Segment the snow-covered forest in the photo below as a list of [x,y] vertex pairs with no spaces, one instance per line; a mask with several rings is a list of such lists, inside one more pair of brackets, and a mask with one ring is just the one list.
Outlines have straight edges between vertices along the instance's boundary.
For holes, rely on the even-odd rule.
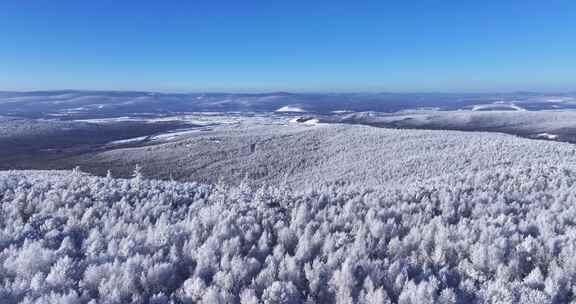
[[[0,303],[241,303],[364,303],[576,303],[576,173],[576,147],[568,143],[528,139],[500,133],[394,129],[334,123],[305,124],[271,117],[215,126],[164,142],[98,150],[67,159],[66,164],[79,164],[81,169],[62,171],[0,171]],[[37,127],[4,130],[9,137],[24,138],[13,130],[36,133]],[[111,170],[108,176],[98,177],[81,171],[85,168],[93,172]],[[5,141],[6,146],[13,146],[15,141]]]
[[576,304],[576,0],[540,1],[403,1],[399,0],[325,1],[76,0],[0,0],[0,304]]
[[576,173],[574,165],[556,166],[535,162],[525,165],[519,162],[493,170],[470,170],[397,186],[363,187],[353,184],[316,185],[305,190],[251,185],[248,180],[237,186],[215,185],[149,180],[138,174],[132,179],[91,176],[78,171],[7,171],[0,174],[0,296],[4,303],[386,303],[569,303],[575,300],[576,268]]

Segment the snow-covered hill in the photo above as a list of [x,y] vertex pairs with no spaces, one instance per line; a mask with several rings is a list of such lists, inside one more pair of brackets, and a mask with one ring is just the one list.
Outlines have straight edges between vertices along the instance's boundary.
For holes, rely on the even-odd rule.
[[538,135],[544,133],[556,136],[547,139],[576,143],[576,111],[571,110],[553,111],[472,111],[467,110],[457,111],[442,111],[420,110],[418,111],[402,111],[395,113],[386,113],[368,112],[354,113],[338,116],[319,116],[321,122],[359,124],[382,127],[416,129],[451,130],[499,132],[511,134],[529,138],[544,138]]
[[[523,139],[499,134],[382,129],[358,126],[319,125],[302,127],[286,126],[285,133],[273,128],[251,133],[258,145],[250,146],[245,128],[221,133],[211,140],[231,144],[234,137],[248,145],[245,160],[264,163],[281,173],[289,162],[306,160],[293,168],[292,174],[301,181],[275,182],[286,177],[259,178],[249,175],[240,185],[183,183],[149,180],[138,174],[130,180],[91,176],[77,171],[6,171],[0,173],[0,298],[6,303],[403,303],[570,303],[576,300],[576,223],[576,165],[573,145]],[[189,151],[208,145],[209,137],[196,137],[180,144],[195,144]],[[218,166],[233,168],[236,164],[229,159]],[[213,174],[230,172],[215,166]],[[150,155],[153,160],[159,153],[149,150]],[[273,150],[281,139],[286,143]],[[221,153],[241,153],[225,149]]]
[[461,172],[474,171],[489,171],[516,166],[539,164],[558,167],[564,164],[576,164],[576,147],[570,144],[528,139],[496,133],[391,129],[341,124],[329,124],[309,125],[297,123],[280,124],[250,124],[223,126],[208,132],[193,133],[175,142],[158,145],[111,150],[72,158],[69,162],[91,171],[104,175],[109,167],[115,175],[129,176],[134,166],[139,163],[148,177],[215,183],[222,179],[227,183],[237,184],[246,177],[260,184],[287,185],[297,188],[306,188],[316,184],[332,184],[353,183],[362,186],[377,186],[398,184]]

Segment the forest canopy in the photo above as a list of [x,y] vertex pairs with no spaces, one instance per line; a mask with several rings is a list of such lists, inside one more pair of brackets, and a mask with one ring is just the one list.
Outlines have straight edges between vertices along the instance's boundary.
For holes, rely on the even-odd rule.
[[328,185],[297,191],[283,187],[252,186],[247,180],[238,186],[213,185],[147,180],[137,176],[131,179],[91,176],[77,171],[7,171],[0,174],[0,297],[7,303],[401,303],[569,303],[575,299],[573,287],[576,282],[575,175],[574,169],[534,165],[530,167],[518,166],[491,172],[469,172],[396,187],[364,188],[352,185]]

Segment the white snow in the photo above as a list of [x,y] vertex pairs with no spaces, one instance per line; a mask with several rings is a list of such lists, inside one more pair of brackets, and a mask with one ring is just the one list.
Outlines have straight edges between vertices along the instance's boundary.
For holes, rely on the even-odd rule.
[[77,122],[96,123],[105,124],[121,122],[125,122],[132,121],[132,122],[136,121],[140,121],[141,120],[133,117],[124,116],[124,117],[103,118],[101,119],[83,119],[73,120]]
[[306,112],[305,110],[299,107],[295,106],[284,106],[276,110],[276,112]]
[[175,131],[161,134],[151,137],[151,140],[172,140],[177,138],[180,137],[201,131],[204,129],[197,128],[193,128],[195,129],[188,129],[179,131]]
[[523,108],[514,104],[509,104],[498,102],[491,104],[483,104],[475,105],[473,106],[472,111],[488,110],[494,108],[499,109],[497,108],[507,107],[511,109],[511,110],[520,111],[525,111],[527,110]]
[[554,103],[558,103],[569,102],[574,101],[574,98],[572,97],[552,97],[545,100],[548,102]]
[[554,134],[552,134],[544,132],[544,133],[537,134],[536,137],[540,138],[553,139],[557,139],[558,137],[558,135]]
[[173,140],[186,135],[204,130],[203,128],[195,128],[193,129],[187,129],[168,132],[151,136],[144,136],[112,141],[107,144],[110,145],[119,145],[142,142],[146,140],[151,141],[168,141]]
[[107,144],[110,145],[121,145],[125,144],[134,143],[140,142],[145,140],[149,137],[147,136],[142,136],[140,137],[131,138],[125,139],[112,141]]
[[310,125],[318,125],[320,123],[318,119],[308,119],[310,120],[305,120],[307,121],[303,122],[303,124]]

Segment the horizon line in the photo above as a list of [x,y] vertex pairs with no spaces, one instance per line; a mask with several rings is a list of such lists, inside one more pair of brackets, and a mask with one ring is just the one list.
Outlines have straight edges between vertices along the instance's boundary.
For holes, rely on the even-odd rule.
[[249,90],[245,91],[225,90],[220,91],[216,90],[208,90],[204,91],[192,90],[157,90],[135,89],[67,89],[0,89],[0,93],[40,93],[44,92],[48,93],[59,92],[89,92],[112,93],[144,93],[167,94],[224,94],[247,95],[254,95],[291,94],[295,95],[300,94],[470,94],[474,95],[495,94],[576,94],[576,90],[520,90],[490,91],[474,91],[470,90],[454,91],[448,90],[444,91],[440,90],[406,91],[402,90],[394,91],[393,90],[387,91],[386,90],[378,91],[373,90],[365,91],[360,90],[358,91],[336,91],[323,90],[319,91],[305,90]]

